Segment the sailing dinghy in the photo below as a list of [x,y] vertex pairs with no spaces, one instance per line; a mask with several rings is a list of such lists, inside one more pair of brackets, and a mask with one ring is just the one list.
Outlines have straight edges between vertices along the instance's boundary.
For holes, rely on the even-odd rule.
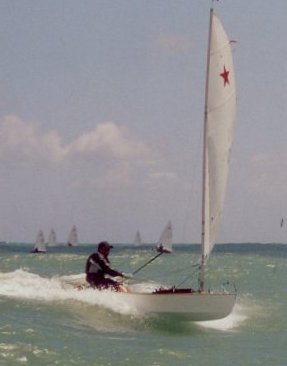
[[[211,7],[210,14],[207,67],[205,99],[204,124],[203,159],[202,206],[202,220],[201,255],[198,266],[198,289],[173,287],[169,288],[160,287],[149,291],[141,291],[131,284],[128,287],[129,292],[116,294],[118,298],[136,309],[139,313],[149,315],[153,314],[174,316],[191,321],[203,321],[219,319],[227,316],[232,312],[236,299],[236,290],[229,292],[223,289],[221,292],[206,290],[205,279],[205,270],[207,261],[214,246],[222,215],[228,172],[230,153],[233,137],[236,106],[236,99],[233,63],[230,42],[219,19]],[[168,223],[169,230],[164,231],[165,240],[171,237],[171,224]]]
[[198,271],[199,288],[195,290],[188,288],[179,288],[157,289],[150,293],[118,293],[139,311],[146,314],[175,315],[193,321],[213,320],[223,318],[232,312],[236,299],[236,291],[229,292],[225,290],[221,292],[205,290],[205,270],[208,259],[214,246],[222,215],[228,175],[230,154],[233,138],[233,134],[236,110],[236,96],[233,61],[230,42],[219,19],[211,7],[210,14],[207,66],[204,119],[202,200],[202,220],[201,255]]
[[77,229],[75,225],[74,224],[69,235],[67,242],[67,246],[71,247],[78,246],[78,236]]
[[137,230],[136,233],[134,241],[134,246],[138,246],[142,245],[142,241],[141,236],[139,230]]
[[161,253],[171,253],[172,251],[172,225],[171,221],[169,221],[161,234],[157,247],[157,251]]
[[48,241],[48,246],[51,247],[55,246],[57,245],[56,234],[54,229],[52,228],[49,234]]
[[170,220],[168,223],[161,234],[156,249],[158,253],[144,264],[132,273],[132,276],[136,274],[141,270],[160,256],[165,253],[171,253],[172,251],[172,226]]
[[43,231],[41,230],[40,230],[37,235],[35,244],[33,250],[32,249],[31,253],[46,253],[46,247],[44,237]]

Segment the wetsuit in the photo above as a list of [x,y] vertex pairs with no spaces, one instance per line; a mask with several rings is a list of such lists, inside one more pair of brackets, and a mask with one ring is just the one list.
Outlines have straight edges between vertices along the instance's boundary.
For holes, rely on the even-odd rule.
[[93,287],[96,287],[101,289],[105,289],[110,287],[114,287],[117,291],[119,288],[119,284],[115,281],[111,279],[105,278],[105,275],[109,275],[113,277],[118,276],[123,276],[123,274],[111,268],[110,267],[110,263],[107,257],[105,257],[102,253],[98,252],[90,255],[87,260],[85,269],[87,282]]

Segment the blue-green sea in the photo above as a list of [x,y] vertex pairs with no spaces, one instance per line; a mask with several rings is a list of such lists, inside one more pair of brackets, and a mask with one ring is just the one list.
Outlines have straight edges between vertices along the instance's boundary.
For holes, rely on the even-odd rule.
[[[216,288],[228,281],[236,286],[238,293],[236,305],[231,315],[221,320],[201,323],[181,322],[174,318],[148,317],[135,313],[127,304],[119,303],[115,294],[104,292],[80,291],[65,285],[65,281],[83,273],[87,256],[96,249],[96,245],[80,245],[74,248],[59,246],[51,248],[44,254],[30,254],[33,244],[11,243],[2,243],[0,249],[0,365],[41,365],[152,366],[218,365],[222,366],[249,365],[287,366],[287,244],[229,244],[217,246],[209,261],[206,286]],[[198,245],[175,245],[173,254],[164,254],[139,272],[135,280],[147,283],[151,280],[168,285],[176,285],[186,280],[182,285],[196,287],[197,279],[193,265],[197,262],[199,254]],[[150,246],[135,247],[119,244],[114,246],[110,257],[113,267],[128,273],[133,272],[156,254]]]

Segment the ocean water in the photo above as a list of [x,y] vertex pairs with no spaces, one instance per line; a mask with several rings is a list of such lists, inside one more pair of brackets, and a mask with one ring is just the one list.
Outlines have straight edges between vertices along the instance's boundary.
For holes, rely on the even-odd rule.
[[[236,285],[238,296],[235,308],[231,315],[224,319],[210,322],[179,322],[174,318],[147,317],[137,313],[127,304],[119,303],[115,294],[105,292],[79,291],[66,284],[82,274],[87,256],[95,249],[95,245],[81,245],[76,248],[59,247],[49,248],[47,254],[29,254],[33,244],[0,244],[0,365],[59,365],[134,366],[138,365],[153,366],[218,365],[222,366],[239,365],[287,365],[287,245],[269,244],[232,244],[218,246],[209,262],[207,277],[209,286],[216,287],[227,281]],[[150,283],[150,280],[176,286],[186,278],[186,286],[196,286],[196,276],[192,265],[198,260],[198,247],[193,245],[177,245],[172,255],[164,254],[138,273],[137,279],[143,283]],[[132,272],[155,255],[150,246],[137,248],[126,245],[116,245],[110,256],[113,266],[125,272]]]

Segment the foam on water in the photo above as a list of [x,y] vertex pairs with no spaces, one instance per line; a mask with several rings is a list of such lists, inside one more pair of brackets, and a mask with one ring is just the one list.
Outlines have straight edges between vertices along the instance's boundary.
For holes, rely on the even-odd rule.
[[[72,286],[67,286],[67,276],[61,277],[44,278],[38,275],[26,271],[22,269],[15,270],[17,271],[6,273],[0,273],[0,296],[6,296],[11,298],[28,299],[35,301],[56,302],[69,300],[87,303],[85,304],[102,306],[121,314],[136,314],[136,311],[126,302],[118,297],[117,294],[110,291],[96,291],[92,289],[85,289],[84,291],[80,291]],[[76,277],[80,277],[80,275],[72,276],[72,279]]]
[[245,307],[239,304],[235,304],[234,308],[231,314],[228,316],[222,319],[210,321],[198,322],[196,323],[201,327],[208,328],[217,330],[222,331],[233,331],[240,327],[248,318],[246,314]]
[[[4,273],[0,273],[0,296],[6,296],[11,298],[28,299],[32,301],[57,302],[64,302],[68,301],[84,303],[88,305],[93,305],[102,306],[117,313],[124,315],[132,315],[137,317],[141,316],[131,304],[122,297],[117,296],[117,294],[111,291],[96,291],[92,289],[79,290],[74,286],[84,283],[84,274],[80,274],[67,276],[58,276],[50,278],[45,278],[33,273],[27,271],[23,269],[19,269],[12,272]],[[242,304],[237,303],[234,308],[233,312],[226,318],[218,320],[201,322],[196,322],[200,327],[213,329],[223,331],[230,331],[235,330],[242,325],[245,320],[248,319],[248,308],[250,310],[250,306],[246,306]],[[139,291],[151,290],[156,285],[153,283],[143,283],[136,285],[132,285]]]

